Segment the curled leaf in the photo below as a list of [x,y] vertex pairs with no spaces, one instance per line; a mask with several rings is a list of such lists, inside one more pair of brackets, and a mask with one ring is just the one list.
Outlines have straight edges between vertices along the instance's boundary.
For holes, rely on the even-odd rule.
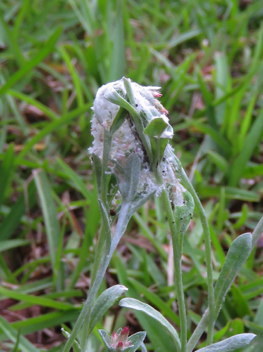
[[177,332],[171,324],[164,318],[162,314],[148,304],[141,302],[136,299],[130,298],[124,298],[119,302],[119,306],[129,308],[143,312],[157,321],[163,326],[164,326],[171,336],[172,337],[176,347],[179,352],[181,348],[181,343]]
[[94,305],[94,306],[91,311],[90,318],[89,333],[92,331],[98,322],[109,308],[111,307],[118,298],[124,294],[124,292],[128,290],[125,286],[121,285],[114,285],[106,290],[99,296]]
[[198,352],[228,352],[235,351],[236,349],[244,347],[250,344],[252,340],[256,337],[256,335],[252,333],[242,333],[244,334],[239,334],[226,339],[220,342],[212,344],[206,347],[199,349]]

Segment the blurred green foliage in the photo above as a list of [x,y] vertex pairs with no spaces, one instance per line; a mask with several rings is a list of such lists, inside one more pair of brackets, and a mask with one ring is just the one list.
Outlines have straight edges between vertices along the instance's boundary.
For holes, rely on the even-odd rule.
[[[162,103],[169,111],[169,117],[175,131],[173,145],[201,198],[208,216],[212,237],[215,279],[223,264],[226,253],[233,240],[241,233],[253,230],[262,213],[263,137],[263,30],[261,24],[263,16],[262,1],[212,0],[162,1],[108,0],[52,0],[2,0],[0,4],[0,276],[0,300],[7,305],[0,322],[0,346],[4,350],[19,348],[24,351],[36,351],[36,346],[53,351],[61,351],[64,339],[58,328],[63,323],[74,324],[89,285],[89,277],[94,257],[94,242],[100,221],[94,178],[87,150],[91,144],[90,125],[91,109],[95,93],[101,85],[120,78],[124,75],[141,84],[162,86]],[[174,288],[170,286],[172,270],[169,260],[171,251],[165,216],[157,198],[134,216],[119,252],[115,254],[102,288],[117,282],[129,287],[127,296],[145,300],[156,308],[177,327],[178,319],[174,304]],[[226,300],[216,326],[215,341],[246,331],[252,331],[260,336],[252,351],[261,351],[260,342],[263,338],[262,303],[263,281],[260,276],[262,268],[261,241],[241,271]],[[200,220],[194,217],[185,239],[183,263],[184,272],[184,285],[188,308],[189,335],[200,318],[206,305],[206,296],[204,280],[205,264]],[[148,351],[171,351],[171,342],[168,337],[166,345],[156,337],[161,333],[155,325],[138,312],[135,317],[128,317],[128,323],[134,332],[142,326],[148,333]],[[89,351],[98,351],[100,344],[97,329],[104,327],[110,331],[128,324],[125,310],[112,310],[107,317],[98,324],[92,337]],[[44,331],[38,345],[35,335],[30,335],[31,342],[23,336],[34,333]],[[62,343],[58,346],[53,343],[54,339]]]

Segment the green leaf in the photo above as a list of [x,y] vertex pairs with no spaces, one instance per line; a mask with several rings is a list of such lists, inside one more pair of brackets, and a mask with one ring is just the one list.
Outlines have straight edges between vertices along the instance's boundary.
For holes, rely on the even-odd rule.
[[115,133],[120,127],[124,122],[127,114],[127,112],[124,108],[120,107],[117,114],[114,119],[110,128],[110,131],[111,135]]
[[57,273],[56,267],[57,257],[56,255],[58,251],[59,246],[60,228],[59,223],[57,219],[57,212],[55,204],[52,195],[52,190],[50,184],[46,175],[43,171],[34,171],[33,173],[35,182],[40,199],[40,204],[42,209],[46,230],[52,267],[53,269],[53,273],[56,284],[57,289],[60,290],[63,288],[64,282],[63,266],[62,261],[59,266],[59,270]]
[[199,29],[193,29],[195,30],[190,30],[180,34],[174,37],[168,42],[166,46],[168,50],[169,49],[173,48],[176,46],[201,34],[203,32]]
[[48,307],[63,310],[70,310],[72,307],[72,305],[67,303],[57,301],[47,298],[39,296],[35,296],[29,295],[15,291],[16,290],[10,290],[0,286],[0,293],[6,297],[12,298],[16,300],[21,301],[27,302],[33,305],[39,305],[44,307]]
[[[27,320],[22,320],[12,323],[11,322],[11,326],[18,331],[21,331],[21,334],[25,335],[48,328],[55,327],[67,322],[72,322],[76,320],[79,314],[79,310],[73,309],[69,309],[71,310],[58,311],[41,315],[36,317],[30,318],[25,319]],[[0,341],[4,340],[4,335],[2,329],[0,329]]]
[[23,65],[26,61],[21,50],[18,45],[17,40],[11,31],[10,32],[9,26],[3,16],[3,12],[1,12],[0,15],[0,22],[4,32],[10,48],[14,57],[17,62],[18,66],[23,66]]
[[92,162],[94,173],[96,178],[96,182],[99,196],[101,196],[101,189],[102,171],[102,166],[100,158],[97,155],[93,154],[92,155]]
[[230,171],[229,178],[229,182],[230,186],[236,186],[243,175],[247,166],[247,164],[250,159],[252,155],[254,150],[262,137],[263,123],[263,108],[259,114],[250,131],[244,141],[243,147],[238,155],[229,171]]
[[178,315],[170,308],[168,304],[163,301],[159,296],[150,290],[139,282],[134,279],[130,278],[129,281],[143,297],[153,304],[159,309],[162,314],[167,316],[167,317],[173,321],[178,325],[180,325],[180,321]]
[[113,285],[115,286],[109,288],[102,293],[98,298],[95,303],[92,309],[90,314],[90,318],[88,334],[90,334],[96,325],[105,313],[114,303],[118,298],[124,294],[124,292],[128,290],[125,286],[121,285]]
[[123,20],[123,8],[125,3],[118,1],[117,6],[115,22],[115,26],[112,41],[113,39],[113,45],[111,63],[109,80],[114,81],[121,78],[125,73],[126,56],[125,51],[124,27]]
[[128,341],[130,341],[132,346],[131,348],[127,349],[127,352],[136,352],[137,350],[142,344],[146,336],[146,332],[142,331],[134,334],[128,338]]
[[58,27],[50,37],[45,46],[37,53],[35,57],[34,57],[24,65],[10,77],[6,83],[0,88],[0,96],[5,93],[10,88],[18,81],[21,79],[46,57],[53,49],[62,31],[62,30],[61,26],[59,29]]
[[111,339],[108,334],[105,330],[99,329],[98,331],[105,345],[108,349],[110,349],[111,341]]
[[181,345],[179,337],[177,332],[174,328],[162,315],[162,314],[147,304],[139,301],[139,300],[131,298],[124,298],[119,302],[119,306],[129,308],[143,312],[157,321],[168,331],[172,338],[178,351],[180,351]]
[[256,335],[251,333],[245,333],[237,335],[236,335],[225,340],[208,346],[200,349],[199,348],[198,352],[228,352],[235,351],[236,349],[244,347],[249,345]]
[[1,206],[5,199],[6,194],[8,190],[8,188],[13,176],[14,166],[15,155],[14,150],[14,145],[10,144],[8,148],[5,152],[2,161],[0,171],[0,206]]
[[217,316],[221,308],[222,303],[226,294],[230,288],[237,274],[248,257],[250,253],[252,245],[252,236],[250,233],[246,233],[241,235],[234,240],[230,247],[224,264],[221,271],[215,287],[215,313]]
[[157,138],[151,137],[153,138],[150,138],[151,145],[153,156],[153,163],[156,165],[158,165],[159,161],[163,158],[163,155],[166,147],[168,143],[168,138]]
[[[157,321],[153,319],[149,319],[149,317],[144,313],[140,311],[135,311],[134,313],[136,317],[139,321],[143,329],[147,332],[147,336],[152,343],[156,350],[159,350],[164,352],[168,352],[173,351],[174,347],[174,342],[170,334],[165,327],[164,327]],[[120,282],[129,288],[129,294],[135,298],[139,299],[140,297],[139,293],[129,284],[127,277],[127,271],[119,257],[120,256],[116,256],[116,262],[118,278]],[[164,336],[164,338],[160,340],[159,336]]]
[[30,244],[30,242],[29,240],[17,239],[13,239],[15,240],[0,241],[0,252],[13,248]]
[[222,157],[223,156],[211,150],[210,149],[207,153],[212,162],[225,174],[228,169],[229,165],[226,159]]
[[195,120],[187,120],[187,124],[190,126],[194,126],[195,127],[200,131],[205,134],[208,134],[213,140],[222,150],[227,156],[231,150],[231,146],[229,143],[220,132],[216,129],[204,124],[199,121]]
[[122,107],[127,110],[130,114],[133,120],[137,132],[150,159],[151,159],[152,155],[150,144],[149,137],[145,135],[143,131],[144,129],[142,121],[140,116],[137,111],[134,107],[135,106],[134,97],[131,85],[130,79],[125,79],[127,78],[123,77],[123,81],[126,88],[130,103],[129,103],[114,89],[104,95],[106,99],[107,99],[111,102]]
[[91,104],[85,104],[83,107],[74,109],[74,110],[67,114],[63,116],[62,115],[60,119],[53,121],[53,122],[46,125],[40,132],[30,139],[25,143],[24,147],[16,159],[16,165],[19,165],[22,159],[31,148],[42,139],[49,134],[55,131],[61,127],[62,126],[69,123],[72,120],[78,116],[83,112],[86,112],[91,106]]
[[[59,50],[64,61],[72,78],[72,81],[75,89],[76,95],[76,99],[79,107],[83,107],[84,105],[84,99],[82,89],[81,79],[79,76],[78,72],[73,64],[71,59],[64,46],[60,45]],[[80,118],[80,125],[84,124],[85,115],[83,113]]]
[[160,138],[162,134],[165,130],[169,124],[167,122],[166,123],[162,117],[158,117],[153,119],[152,119],[144,130],[144,133],[150,137],[153,137]]
[[112,103],[120,106],[127,110],[131,115],[135,115],[139,116],[135,108],[129,103],[119,94],[117,92],[115,89],[110,90],[112,91],[106,93],[104,97]]
[[[215,77],[215,81],[214,83],[216,87],[215,91],[216,99],[220,99],[228,90],[228,79],[229,81],[228,64],[227,57],[225,53],[216,51],[215,55],[216,73]],[[226,104],[227,103],[223,102],[215,108],[216,114],[216,120],[218,125],[222,125],[225,113]]]
[[25,191],[23,192],[15,203],[11,208],[7,216],[5,216],[0,225],[0,240],[6,240],[10,238],[15,230],[19,225],[22,217],[25,213],[26,209],[31,209],[36,203],[36,195],[35,197],[36,190],[35,183],[31,181],[28,186],[24,186]]
[[[259,196],[256,192],[244,189],[242,189],[235,187],[230,187],[226,186],[225,189],[225,195],[226,199],[235,199],[254,202],[258,202],[259,200]],[[220,196],[221,192],[221,186],[201,186],[201,185],[197,187],[197,189],[198,193],[203,197],[207,197]]]
[[90,192],[85,184],[78,174],[61,159],[60,158],[56,158],[56,161],[57,163],[65,174],[67,178],[73,182],[74,187],[76,187],[82,194],[86,199],[90,201]]
[[[0,327],[4,332],[7,338],[11,340],[12,342],[16,344],[17,343],[18,333],[4,318],[0,316]],[[20,349],[24,352],[36,352],[41,351],[32,344],[26,338],[22,336],[19,336],[19,344],[18,342],[19,349]]]
[[110,248],[111,242],[111,228],[110,221],[106,206],[105,205],[100,198],[99,200],[98,198],[99,208],[100,206],[100,211],[103,221],[104,230],[105,236],[104,238],[106,243],[105,244],[105,248]]
[[56,120],[59,119],[59,115],[54,112],[49,108],[35,99],[29,96],[18,91],[9,89],[7,93],[7,94],[12,96],[25,102],[36,107],[52,120]]
[[237,313],[239,318],[242,318],[247,315],[251,315],[251,311],[249,307],[248,302],[245,297],[245,296],[240,289],[240,288],[234,285],[233,284],[231,289],[232,297],[231,306],[235,309]]
[[[74,339],[73,346],[73,351],[76,352],[81,352],[81,349],[79,343],[75,340]],[[68,338],[70,337],[70,333],[68,332],[67,332],[62,326],[61,331],[64,337]]]
[[178,231],[180,232],[180,236],[183,236],[186,232],[189,226],[190,222],[193,217],[193,215],[195,204],[192,195],[187,191],[181,192],[184,199],[184,205],[180,206],[175,205],[174,210],[174,215],[177,226]]
[[127,161],[126,166],[124,170],[124,176],[122,181],[121,181],[119,186],[123,199],[124,202],[131,202],[135,197],[137,192],[137,188],[139,180],[140,172],[141,165],[139,157],[135,154],[133,153],[128,157]]
[[142,197],[138,197],[138,200],[137,198],[133,199],[132,205],[130,209],[130,216],[132,216],[138,210],[155,194],[155,190],[151,192]]

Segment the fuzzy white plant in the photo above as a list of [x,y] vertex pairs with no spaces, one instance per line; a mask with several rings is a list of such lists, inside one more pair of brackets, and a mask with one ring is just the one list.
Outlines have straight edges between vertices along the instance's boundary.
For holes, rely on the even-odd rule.
[[[254,338],[255,334],[240,334],[213,345],[213,328],[226,294],[240,269],[262,232],[263,220],[261,219],[252,236],[248,233],[239,236],[232,244],[228,252],[225,262],[214,289],[209,226],[204,209],[192,185],[169,143],[169,139],[173,138],[173,130],[169,123],[166,110],[156,98],[161,96],[158,87],[144,87],[124,78],[103,86],[98,90],[94,103],[92,125],[93,144],[89,151],[92,156],[97,185],[102,224],[98,240],[89,294],[76,323],[65,345],[63,352],[69,351],[81,329],[80,350],[85,350],[86,339],[96,324],[98,317],[103,315],[108,308],[108,301],[112,303],[122,295],[123,288],[117,289],[114,295],[111,287],[106,290],[96,299],[102,281],[113,254],[132,216],[154,193],[159,195],[167,216],[172,240],[174,264],[174,280],[180,320],[180,336],[168,321],[157,311],[145,303],[129,298],[121,300],[120,306],[141,311],[161,322],[162,326],[167,328],[167,333],[172,336],[176,352],[192,352],[207,326],[207,347],[202,348],[202,352],[229,352],[248,345]],[[183,251],[183,240],[193,214],[195,205],[200,216],[204,234],[207,271],[208,307],[188,342],[187,340],[187,313],[185,304],[181,262]],[[143,344],[146,332],[140,332],[129,337],[127,328],[123,328],[110,338],[106,332],[100,331],[101,337],[110,351],[126,351],[134,352],[140,347],[142,351],[146,350]],[[122,197],[116,213],[116,219],[110,217],[111,188],[112,174],[118,178],[118,187]],[[112,225],[115,220],[114,233],[112,231]],[[76,343],[73,348],[79,349]]]
[[[154,191],[158,196],[165,184],[170,191],[171,201],[176,205],[183,205],[183,198],[182,194],[185,190],[178,180],[172,156],[173,152],[171,146],[167,145],[162,157],[158,162],[158,167],[162,176],[162,180],[161,184],[157,182],[151,162],[151,156],[147,152],[134,123],[128,112],[124,121],[120,127],[113,133],[109,155],[109,173],[117,173],[116,166],[117,162],[121,167],[125,167],[127,159],[132,152],[139,157],[141,164],[141,168],[138,187],[138,191],[145,193],[150,193]],[[123,79],[113,82],[111,82],[101,87],[98,91],[95,98],[93,107],[94,113],[92,120],[91,132],[94,138],[92,147],[89,148],[89,153],[96,155],[101,161],[103,157],[103,143],[105,130],[109,132],[120,109],[120,106],[112,102],[116,93],[125,100],[127,96],[127,91]],[[153,120],[158,119],[163,121],[165,127],[158,137],[160,139],[167,140],[173,138],[173,130],[169,123],[168,112],[156,98],[161,98],[160,87],[146,86],[142,86],[134,82],[129,82],[133,92],[134,102],[133,107],[140,117],[144,130]]]

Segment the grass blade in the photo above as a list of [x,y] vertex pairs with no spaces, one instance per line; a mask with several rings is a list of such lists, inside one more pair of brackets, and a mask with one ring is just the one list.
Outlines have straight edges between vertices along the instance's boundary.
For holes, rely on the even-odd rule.
[[[4,332],[8,339],[9,339],[14,343],[16,344],[17,343],[18,333],[4,318],[0,316],[0,326],[1,328]],[[19,343],[18,345],[20,349],[24,352],[39,352],[40,350],[38,349],[32,344],[26,338],[22,336],[20,336],[19,339]]]
[[8,79],[8,80],[0,89],[0,96],[6,93],[8,89],[12,87],[15,83],[21,79],[46,57],[53,49],[55,44],[57,42],[62,30],[62,28],[58,28],[51,36],[47,42],[43,49],[38,52],[35,57],[34,57],[24,65]]
[[243,175],[243,174],[252,155],[254,150],[262,137],[263,125],[263,110],[261,110],[249,133],[245,139],[243,146],[239,154],[233,163],[231,170],[230,168],[229,180],[230,186],[236,186]]
[[164,327],[165,327],[173,339],[177,351],[180,351],[181,345],[179,337],[177,332],[171,324],[156,310],[147,304],[139,301],[139,300],[131,298],[123,298],[119,303],[120,307],[132,308],[130,309],[138,310],[143,312],[157,321]]
[[123,8],[124,4],[123,1],[117,1],[116,26],[115,24],[113,42],[113,46],[111,64],[109,80],[112,81],[119,79],[124,76],[125,72],[125,44],[124,39],[123,16]]
[[10,144],[3,157],[1,166],[0,171],[0,207],[4,201],[6,195],[9,187],[10,182],[12,179],[14,168],[14,161],[15,159],[14,148],[13,144]]
[[43,171],[38,170],[33,172],[35,182],[40,199],[40,204],[42,209],[46,230],[52,267],[53,269],[53,277],[56,284],[57,290],[62,290],[64,283],[63,265],[61,261],[58,272],[56,270],[56,263],[57,259],[56,254],[58,251],[59,246],[60,228],[57,218],[57,212],[55,204],[52,195],[52,190],[49,182],[46,175]]
[[32,147],[43,138],[49,134],[50,133],[55,131],[72,120],[78,116],[83,112],[86,112],[91,106],[91,104],[87,104],[82,107],[74,110],[64,116],[63,116],[58,120],[46,125],[41,131],[26,143],[23,149],[18,156],[15,163],[19,164],[21,160]]

